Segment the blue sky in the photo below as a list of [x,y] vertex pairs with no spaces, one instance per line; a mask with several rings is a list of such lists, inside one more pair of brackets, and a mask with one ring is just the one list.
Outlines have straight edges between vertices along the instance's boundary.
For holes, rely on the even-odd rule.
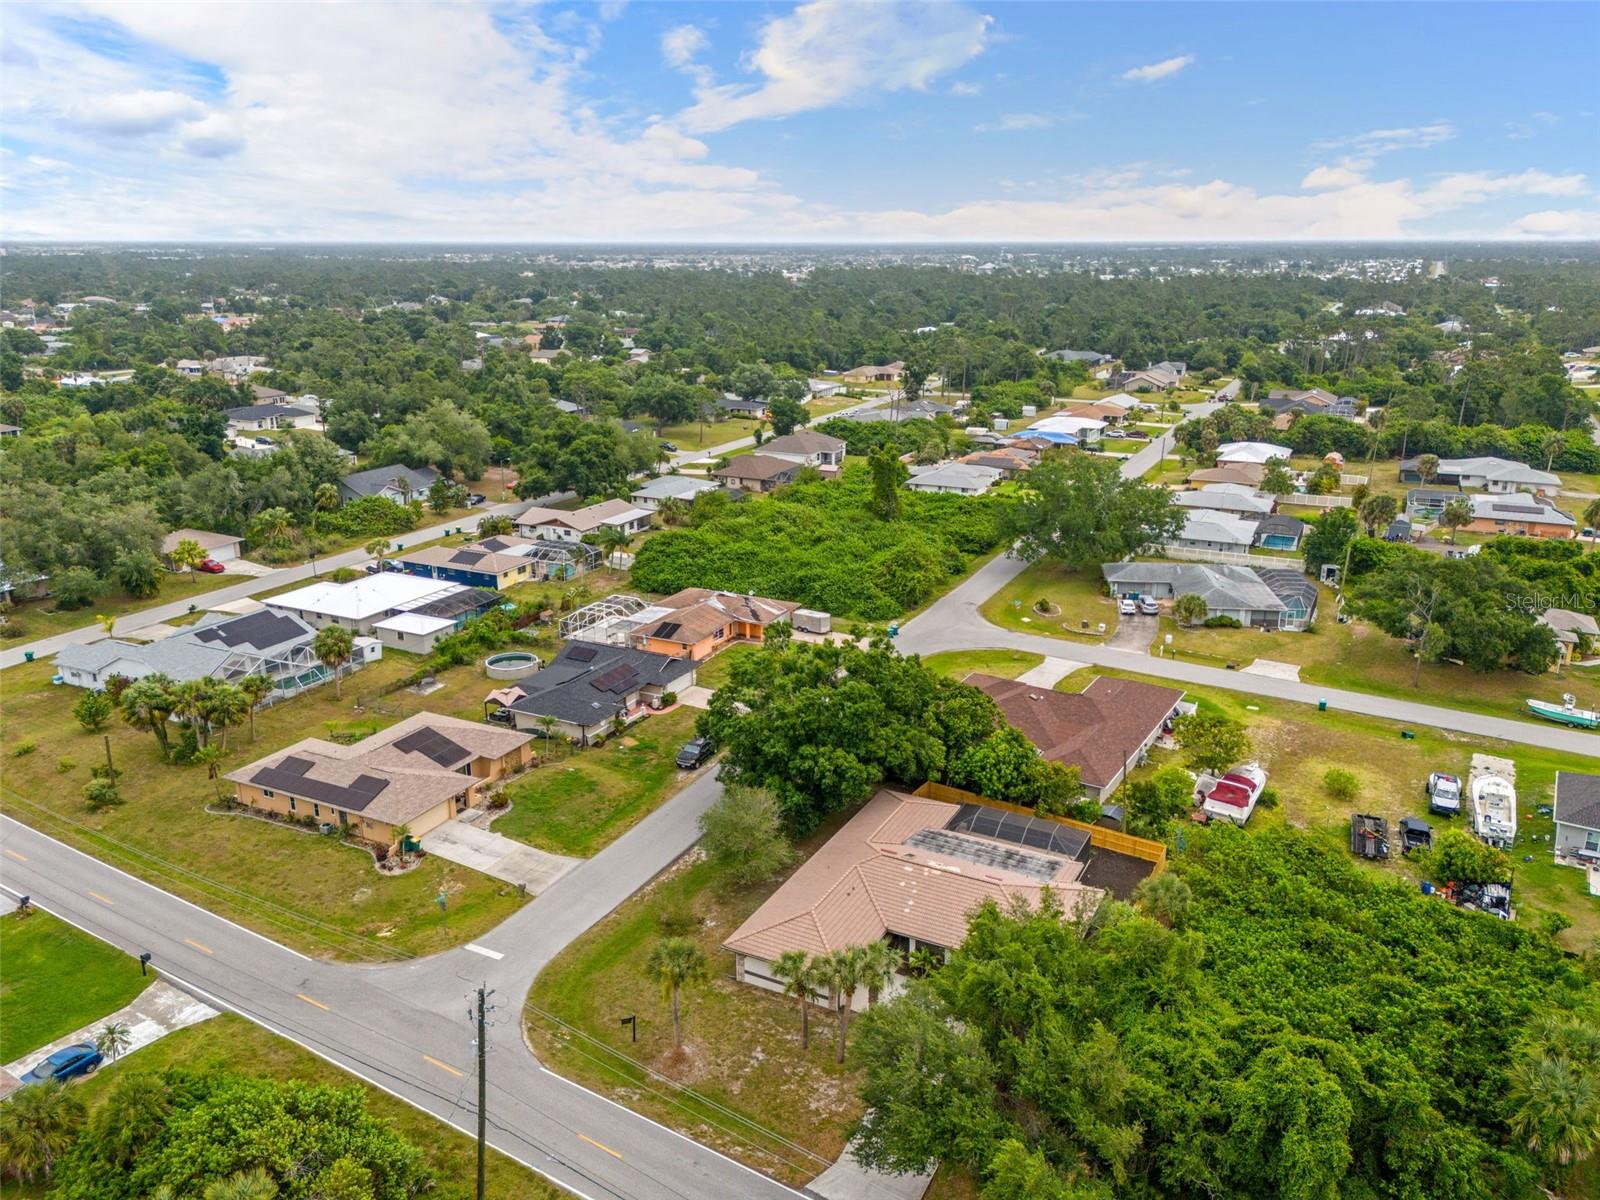
[[1256,238],[1600,237],[1600,92],[1577,64],[1600,26],[1595,4],[937,4],[819,0],[798,4],[164,3],[93,1],[11,6],[0,39],[0,200],[6,237],[265,240],[726,241],[1198,240]]

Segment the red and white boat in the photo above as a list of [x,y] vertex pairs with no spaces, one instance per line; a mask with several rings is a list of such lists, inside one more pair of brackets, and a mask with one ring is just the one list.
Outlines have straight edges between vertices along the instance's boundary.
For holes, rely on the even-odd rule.
[[1235,766],[1218,778],[1202,774],[1197,782],[1196,795],[1202,811],[1213,819],[1225,819],[1243,827],[1251,815],[1267,782],[1267,774],[1259,763],[1252,762]]

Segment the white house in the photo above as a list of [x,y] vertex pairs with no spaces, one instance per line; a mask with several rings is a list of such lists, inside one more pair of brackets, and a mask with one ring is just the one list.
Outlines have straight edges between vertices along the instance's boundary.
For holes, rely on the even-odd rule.
[[638,507],[626,500],[614,499],[575,510],[561,510],[530,506],[514,518],[516,532],[522,537],[570,542],[580,541],[585,535],[595,533],[604,528],[618,528],[632,535],[650,527],[651,513],[649,509]]
[[1062,433],[1070,435],[1083,444],[1098,441],[1102,438],[1107,422],[1093,418],[1056,415],[1037,422],[1026,431],[1032,433]]
[[1186,509],[1203,509],[1248,516],[1264,516],[1271,513],[1276,503],[1275,497],[1261,493],[1246,485],[1227,483],[1206,484],[1197,489],[1176,493],[1173,498],[1175,503]]
[[716,481],[700,477],[677,474],[669,474],[643,483],[630,494],[630,499],[638,508],[655,511],[666,501],[679,500],[692,503],[695,498],[704,493],[718,490],[720,486]]
[[1257,527],[1255,522],[1228,513],[1205,509],[1194,509],[1186,512],[1184,527],[1171,544],[1184,548],[1247,554],[1254,542]]
[[1234,442],[1220,445],[1217,452],[1217,465],[1244,464],[1263,465],[1275,459],[1281,459],[1286,461],[1292,457],[1293,452],[1291,448],[1275,444],[1260,442]]
[[836,469],[842,465],[848,445],[844,440],[808,430],[801,429],[787,435],[771,439],[760,446],[760,452],[765,455],[825,470]]
[[1003,476],[998,469],[967,463],[953,462],[922,468],[914,468],[911,477],[905,485],[909,490],[934,493],[951,493],[965,495],[981,495]]
[[267,609],[294,615],[316,629],[336,625],[364,635],[375,634],[375,626],[403,612],[448,618],[455,627],[501,601],[497,592],[395,571],[384,571],[346,583],[321,582],[264,599]]
[[318,414],[312,410],[274,402],[266,402],[225,410],[229,435],[293,428],[314,428],[319,422]]
[[189,528],[180,528],[169,533],[163,540],[160,550],[162,557],[168,560],[180,542],[187,541],[196,542],[210,559],[219,563],[234,561],[241,557],[241,547],[244,539],[238,536]]

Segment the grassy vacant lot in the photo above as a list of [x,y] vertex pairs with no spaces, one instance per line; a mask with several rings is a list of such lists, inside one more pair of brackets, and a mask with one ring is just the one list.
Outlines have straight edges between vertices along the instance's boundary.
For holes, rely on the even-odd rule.
[[[435,1184],[427,1194],[435,1200],[469,1200],[474,1194],[476,1150],[472,1139],[428,1115],[240,1017],[225,1014],[172,1033],[72,1086],[91,1112],[104,1101],[120,1075],[130,1072],[157,1072],[175,1066],[199,1073],[230,1072],[322,1085],[363,1087],[368,1110],[421,1150]],[[569,1194],[492,1149],[486,1163],[486,1195],[497,1200],[556,1200]],[[44,1196],[46,1188],[19,1186],[14,1194],[19,1198]]]
[[[717,887],[717,871],[692,853],[565,950],[536,981],[526,1012],[528,1030],[539,1057],[560,1073],[616,1097],[627,1105],[796,1185],[817,1174],[843,1150],[845,1125],[860,1113],[856,1073],[835,1063],[836,1024],[821,1011],[813,1011],[811,1047],[802,1056],[795,1002],[732,980],[733,958],[719,943],[771,893],[771,885],[726,894]],[[688,991],[682,999],[686,1060],[672,1062],[670,1015],[658,988],[643,971],[652,946],[670,929],[689,932],[711,962],[711,982]],[[638,1042],[633,1044],[617,1022],[618,1014],[638,1014]],[[804,848],[810,851],[838,827],[837,821]],[[712,1103],[734,1111],[736,1118],[714,1110]],[[694,1089],[694,1096],[679,1091],[674,1082]],[[652,1078],[651,1070],[661,1070],[669,1079]]]
[[136,998],[153,979],[142,976],[135,960],[43,911],[37,909],[25,918],[13,912],[0,916],[0,1012],[0,1062],[10,1062],[119,1009]]
[[240,582],[246,576],[229,572],[219,574],[162,572],[159,595],[148,598],[137,598],[116,587],[95,599],[89,607],[70,610],[56,610],[54,600],[50,598],[20,602],[6,611],[20,632],[18,640],[31,641],[95,624],[97,615],[114,615],[120,617],[148,608],[200,596],[215,589]]
[[[432,857],[402,876],[379,876],[366,852],[316,834],[243,816],[208,814],[219,792],[202,767],[163,764],[153,736],[116,720],[107,730],[126,803],[98,814],[87,813],[81,795],[92,765],[105,759],[101,735],[84,732],[70,714],[79,689],[51,685],[52,664],[41,662],[8,669],[0,679],[0,711],[7,749],[32,741],[34,752],[6,760],[0,805],[8,814],[190,900],[306,952],[325,957],[371,959],[429,952],[470,939],[503,920],[522,903],[514,888]],[[243,727],[230,731],[224,773],[309,735],[325,736],[330,729],[377,729],[422,709],[481,718],[481,697],[489,686],[475,668],[459,668],[439,676],[444,689],[424,699],[406,690],[379,697],[380,686],[415,669],[417,659],[390,651],[384,660],[345,679],[341,701],[327,685],[258,714],[255,745]],[[451,895],[448,927],[443,925],[433,897]]]
[[697,710],[681,706],[668,713],[650,716],[599,747],[555,749],[551,758],[509,787],[513,808],[493,822],[494,831],[551,852],[586,857],[596,853],[653,810],[690,777],[673,763],[677,752],[692,736]]
[[[1027,568],[981,606],[980,612],[989,621],[1003,628],[1015,631],[1097,641],[1102,637],[1097,628],[1103,621],[1107,636],[1115,632],[1118,618],[1116,604],[1106,593],[1103,579],[1097,567],[1072,572],[1059,565],[1041,562]],[[1041,598],[1049,602],[1052,610],[1047,614],[1039,613],[1034,607]],[[1088,631],[1081,631],[1081,624],[1088,621]]]
[[673,442],[682,450],[700,450],[725,444],[754,436],[755,431],[764,426],[764,422],[747,417],[731,417],[720,421],[692,422],[666,426],[660,432],[660,439]]
[[[1552,830],[1550,820],[1534,818],[1535,805],[1550,802],[1556,770],[1593,771],[1593,759],[1415,726],[1413,739],[1403,739],[1397,723],[1345,712],[1317,712],[1313,707],[1222,690],[1190,688],[1187,696],[1247,724],[1255,749],[1283,803],[1277,810],[1257,810],[1249,827],[1284,822],[1321,833],[1333,846],[1348,846],[1348,818],[1353,811],[1385,816],[1393,827],[1402,815],[1427,816],[1424,787],[1429,773],[1440,769],[1465,777],[1474,751],[1509,757],[1518,764],[1519,836],[1513,859],[1516,869],[1514,892],[1521,922],[1535,923],[1541,911],[1560,910],[1575,922],[1561,938],[1570,949],[1584,949],[1600,936],[1600,905],[1587,895],[1583,872],[1553,865],[1548,843],[1535,838]],[[1353,804],[1338,803],[1325,793],[1323,775],[1335,766],[1355,773],[1361,788]],[[1372,868],[1415,881],[1419,876],[1413,865],[1397,856]],[[1086,668],[1059,682],[1057,690],[1080,691],[1095,674],[1123,674]],[[1142,774],[1183,757],[1156,751]],[[1428,817],[1437,830],[1465,819]]]
[[977,672],[1005,678],[1016,678],[1044,661],[1043,656],[1015,650],[988,649],[951,651],[929,655],[924,660],[927,666],[953,679],[960,680],[970,673]]

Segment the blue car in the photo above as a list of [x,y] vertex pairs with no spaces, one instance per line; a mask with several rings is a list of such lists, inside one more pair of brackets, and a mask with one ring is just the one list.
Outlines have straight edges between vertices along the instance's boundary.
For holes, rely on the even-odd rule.
[[80,1043],[55,1052],[39,1063],[21,1077],[21,1083],[28,1084],[47,1082],[52,1080],[63,1081],[93,1072],[104,1060],[104,1056],[90,1043]]

